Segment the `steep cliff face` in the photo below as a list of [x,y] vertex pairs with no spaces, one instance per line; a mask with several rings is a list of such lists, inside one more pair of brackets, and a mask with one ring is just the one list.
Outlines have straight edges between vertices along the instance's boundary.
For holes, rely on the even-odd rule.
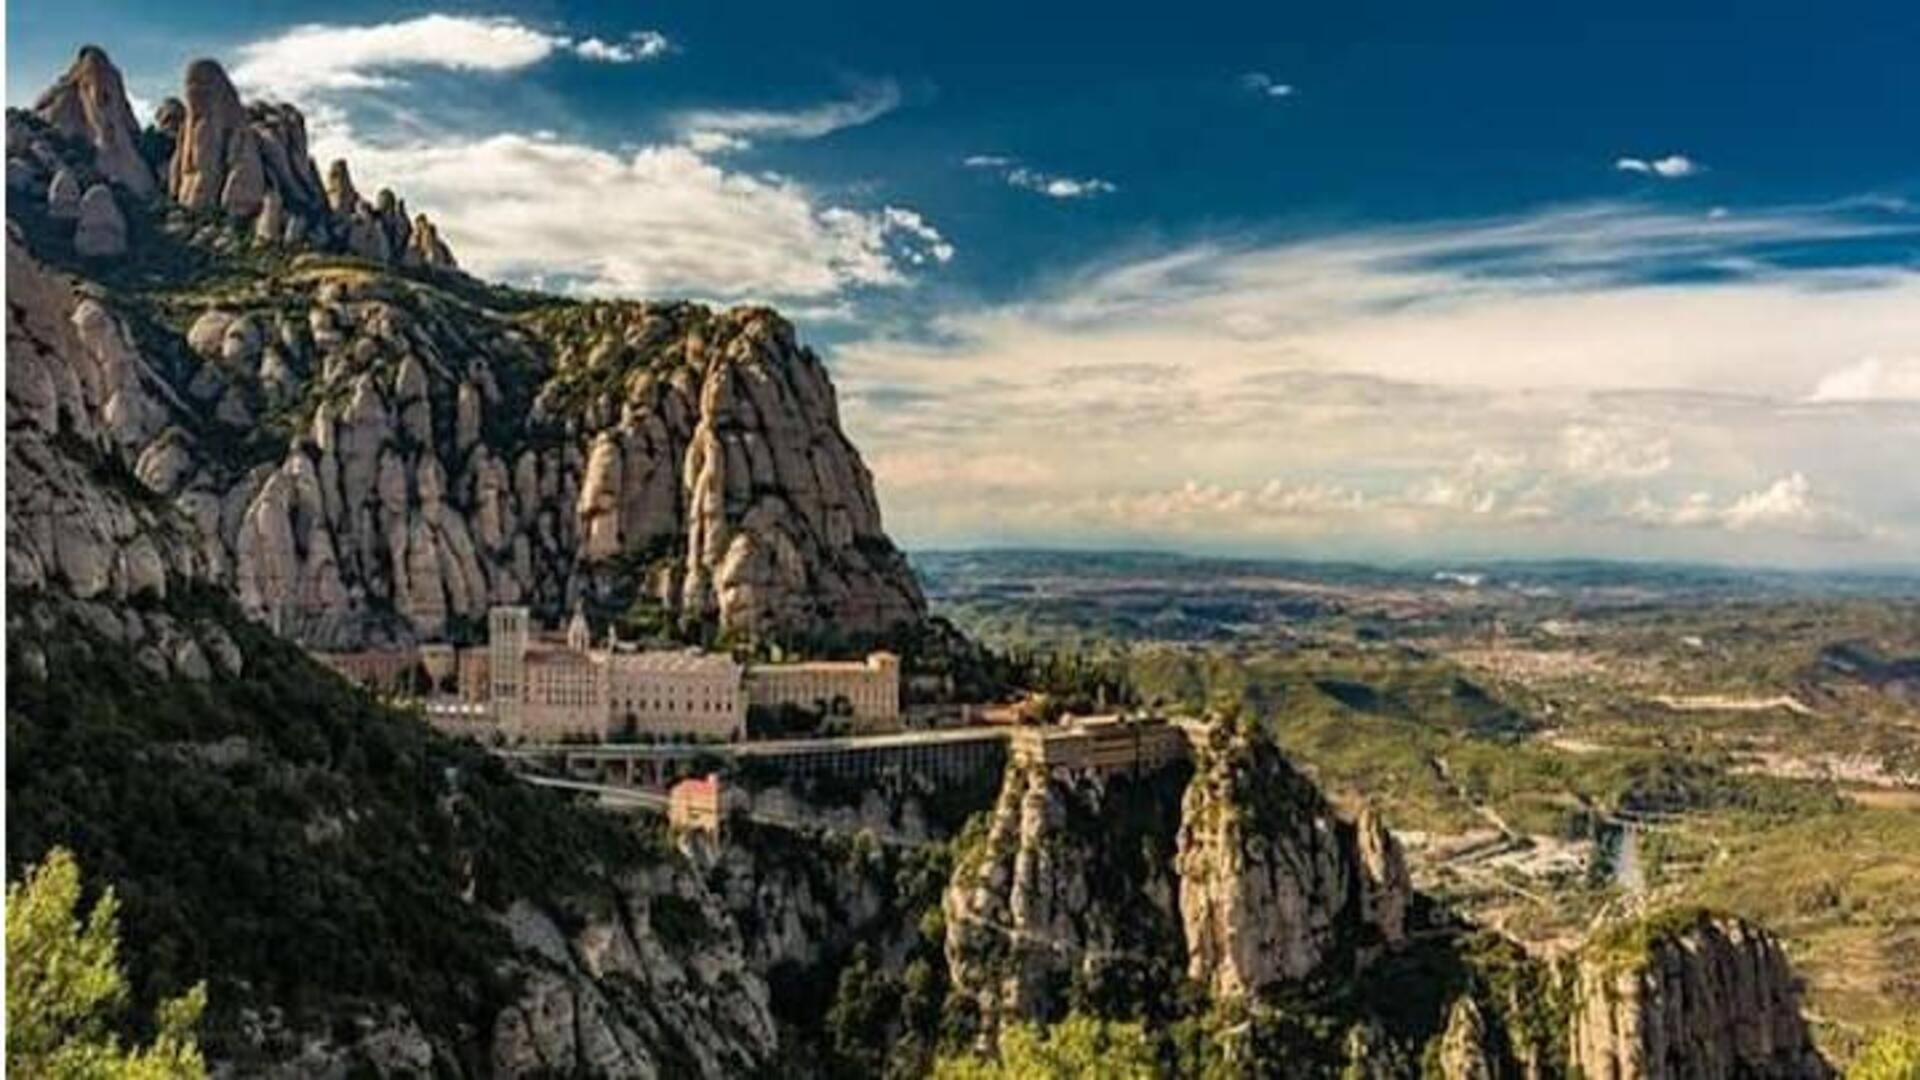
[[1209,728],[1183,807],[1177,868],[1190,976],[1220,998],[1248,997],[1339,965],[1349,969],[1370,950],[1401,940],[1410,887],[1397,843],[1371,815],[1361,829],[1338,818],[1320,793],[1268,742],[1222,724]]
[[520,992],[493,1020],[488,1061],[493,1075],[714,1076],[749,1073],[773,1058],[778,1042],[765,980],[748,965],[739,931],[720,899],[708,891],[699,873],[685,863],[669,862],[623,875],[600,912],[587,915],[570,936],[546,912],[522,901],[501,916],[520,955],[514,967]]
[[1573,1063],[1588,1080],[1664,1080],[1743,1077],[1798,1078],[1831,1075],[1814,1049],[1799,1009],[1797,985],[1781,947],[1770,934],[1745,920],[1695,911],[1665,913],[1601,929],[1584,949],[1578,969],[1573,1018]]
[[1218,1003],[1255,999],[1320,976],[1339,981],[1403,938],[1410,887],[1397,843],[1373,814],[1346,822],[1266,739],[1217,724],[1207,730],[1193,767],[1183,762],[1144,775],[1014,765],[983,831],[965,851],[945,896],[946,951],[955,991],[969,1001],[985,1030],[1008,1018],[1052,1019],[1068,1008],[1100,1010],[1103,1003],[1168,1003],[1184,980]]
[[[9,115],[9,181],[21,228],[10,218],[8,265],[27,299],[8,331],[36,351],[23,389],[9,396],[43,442],[19,452],[35,479],[11,506],[10,531],[35,541],[8,562],[14,585],[67,582],[84,595],[180,572],[231,587],[247,611],[310,643],[342,648],[447,634],[475,624],[494,603],[528,603],[552,615],[583,601],[620,615],[651,604],[663,618],[746,635],[873,635],[922,618],[925,604],[903,557],[885,537],[870,476],[843,432],[826,369],[778,316],[761,308],[714,312],[691,304],[577,303],[499,292],[441,270],[452,263],[436,231],[389,192],[364,201],[341,162],[321,181],[305,150],[304,121],[289,106],[243,105],[216,63],[193,64],[184,100],[147,141],[168,143],[166,201],[139,201],[125,155],[127,112],[117,71],[91,48],[35,115]],[[123,550],[123,512],[63,496],[44,446],[65,424],[134,481],[123,494],[155,514],[170,506],[189,525],[169,551]],[[65,217],[119,189],[140,225],[74,233],[137,239],[127,262],[90,260],[65,242]]]
[[1096,1008],[1111,1000],[1149,1001],[1174,989],[1183,961],[1173,860],[1178,801],[1188,770],[1180,764],[1139,776],[1012,766],[983,832],[964,850],[945,895],[946,955],[955,994],[969,1005],[980,1029],[991,1030],[1005,1019],[1055,1019],[1069,1007]]
[[127,463],[162,430],[170,405],[170,387],[142,358],[122,323],[101,302],[83,294],[71,278],[45,270],[25,251],[18,231],[10,221],[7,242],[8,317],[7,322],[7,561],[9,586],[26,588],[56,581],[76,598],[117,600],[144,593],[165,594],[171,580],[204,578],[208,572],[199,547],[179,529],[173,511],[136,478]]

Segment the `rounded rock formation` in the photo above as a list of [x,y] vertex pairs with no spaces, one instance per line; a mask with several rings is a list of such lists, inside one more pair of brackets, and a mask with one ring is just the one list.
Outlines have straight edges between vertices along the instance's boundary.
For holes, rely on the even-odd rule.
[[127,249],[127,224],[109,187],[104,184],[94,184],[80,200],[74,243],[75,251],[81,255],[91,257],[110,257],[124,254]]

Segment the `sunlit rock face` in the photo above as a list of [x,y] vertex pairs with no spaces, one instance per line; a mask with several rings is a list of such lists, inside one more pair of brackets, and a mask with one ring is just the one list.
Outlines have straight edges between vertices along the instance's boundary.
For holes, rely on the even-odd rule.
[[1195,778],[1185,794],[1177,865],[1190,977],[1207,985],[1217,998],[1254,996],[1338,964],[1356,966],[1377,947],[1402,939],[1411,888],[1397,843],[1371,813],[1358,826],[1339,818],[1321,794],[1268,741],[1220,724],[1210,727],[1198,748]]
[[[644,602],[683,622],[745,636],[874,635],[922,619],[926,607],[913,576],[883,530],[870,475],[841,427],[827,370],[773,311],[643,303],[580,304],[520,296],[503,311],[477,283],[465,282],[437,229],[388,190],[363,199],[341,161],[323,179],[307,154],[304,120],[291,106],[243,103],[218,63],[197,60],[152,135],[169,144],[160,187],[144,159],[122,153],[138,136],[112,63],[89,48],[39,108],[9,123],[9,182],[59,220],[75,219],[75,252],[102,259],[127,252],[129,199],[156,192],[180,208],[226,216],[228,232],[191,217],[161,243],[209,244],[233,258],[266,256],[252,285],[210,296],[184,288],[163,293],[160,316],[132,320],[103,296],[86,299],[84,342],[67,330],[89,288],[47,273],[20,237],[8,261],[54,284],[27,283],[35,319],[63,329],[43,338],[21,381],[24,408],[48,416],[50,393],[146,490],[185,519],[198,573],[232,588],[248,611],[313,644],[342,648],[446,635],[497,604],[529,603],[553,616],[586,600],[622,610]],[[26,548],[18,560],[21,581],[44,579],[48,560],[66,559],[85,589],[104,587],[112,559],[83,542],[70,552]],[[21,502],[20,531],[49,534],[46,513],[78,511]],[[94,512],[92,531],[106,537],[126,532]],[[159,203],[156,225],[165,233],[179,212]]]
[[1798,987],[1779,943],[1768,932],[1740,918],[1694,912],[1662,915],[1601,929],[1583,952],[1577,969],[1573,1021],[1572,1061],[1589,1080],[1665,1080],[1744,1077],[1793,1078],[1828,1076],[1832,1071],[1818,1056],[1799,1008]]

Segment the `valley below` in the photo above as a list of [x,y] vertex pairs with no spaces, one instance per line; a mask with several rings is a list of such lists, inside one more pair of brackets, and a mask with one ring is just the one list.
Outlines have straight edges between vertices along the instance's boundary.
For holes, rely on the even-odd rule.
[[1920,1011],[1920,665],[1920,583],[1910,579],[1591,564],[1509,564],[1402,568],[1191,559],[1161,555],[970,552],[915,555],[935,610],[994,645],[1016,651],[1073,648],[1148,703],[1244,712],[1265,722],[1298,763],[1336,798],[1378,805],[1405,846],[1416,884],[1548,956],[1574,948],[1595,919],[1624,909],[1699,902],[1740,912],[1777,930],[1803,976],[1822,1043],[1844,1059],[1871,1031]]

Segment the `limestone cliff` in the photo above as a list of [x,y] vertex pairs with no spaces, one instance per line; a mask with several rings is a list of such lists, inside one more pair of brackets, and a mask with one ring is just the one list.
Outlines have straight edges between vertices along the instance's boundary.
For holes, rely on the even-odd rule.
[[[304,121],[290,106],[243,104],[216,63],[199,60],[188,71],[185,97],[141,143],[167,145],[165,201],[136,199],[139,171],[125,160],[128,114],[117,71],[91,47],[35,114],[9,114],[9,274],[26,285],[8,329],[36,354],[9,407],[33,419],[36,442],[16,450],[32,480],[10,503],[10,581],[22,587],[72,579],[77,592],[136,591],[175,574],[228,586],[249,612],[310,643],[340,648],[448,634],[477,624],[491,604],[528,602],[551,617],[584,601],[621,616],[651,604],[665,620],[751,635],[873,635],[922,618],[925,604],[904,559],[884,535],[870,475],[842,430],[826,367],[772,311],[633,302],[583,304],[492,289],[456,274],[437,230],[388,191],[365,201],[340,162],[321,180],[306,152]],[[47,447],[67,423],[61,446],[91,445],[139,511],[183,520],[164,551],[122,547],[125,512],[61,493]]]
[[1719,1080],[1733,1077],[1794,1078],[1827,1076],[1831,1073],[1814,1049],[1798,1003],[1798,987],[1780,945],[1769,933],[1742,919],[1696,911],[1662,913],[1601,928],[1588,943],[1580,958],[1573,1009],[1572,1062],[1588,1080]]
[[1210,726],[1183,806],[1177,869],[1190,976],[1221,998],[1245,997],[1334,968],[1349,972],[1367,951],[1401,940],[1410,888],[1397,843],[1371,815],[1362,829],[1337,817],[1323,796],[1264,738],[1252,737],[1229,724]]
[[956,997],[966,1002],[980,1029],[991,1030],[1005,1018],[1055,1019],[1071,1005],[1087,1008],[1112,999],[1166,1002],[1183,965],[1173,859],[1178,798],[1189,771],[1181,763],[1141,776],[1013,765],[983,832],[965,847],[945,895],[946,955]]
[[1014,765],[980,837],[964,853],[945,898],[948,959],[956,991],[968,998],[986,1028],[1007,1017],[1042,1018],[1117,996],[1139,1001],[1169,994],[1185,977],[1217,1001],[1257,998],[1318,976],[1339,980],[1402,939],[1411,890],[1398,845],[1374,815],[1346,822],[1267,740],[1221,724],[1206,728],[1194,767],[1182,763],[1143,775]]
[[726,909],[691,866],[670,862],[629,872],[618,881],[604,913],[588,914],[570,935],[548,914],[527,903],[514,904],[501,918],[521,956],[515,965],[520,992],[494,1019],[489,1045],[492,1075],[715,1076],[749,1073],[772,1059],[778,1043],[766,982],[748,966],[740,935]]
[[7,323],[7,568],[10,587],[58,583],[77,598],[118,600],[145,593],[165,594],[172,580],[204,578],[207,569],[199,546],[177,529],[171,509],[135,478],[127,462],[160,433],[171,405],[171,389],[143,358],[120,321],[99,301],[81,293],[72,279],[46,270],[27,254],[11,221],[7,241],[8,318]]

